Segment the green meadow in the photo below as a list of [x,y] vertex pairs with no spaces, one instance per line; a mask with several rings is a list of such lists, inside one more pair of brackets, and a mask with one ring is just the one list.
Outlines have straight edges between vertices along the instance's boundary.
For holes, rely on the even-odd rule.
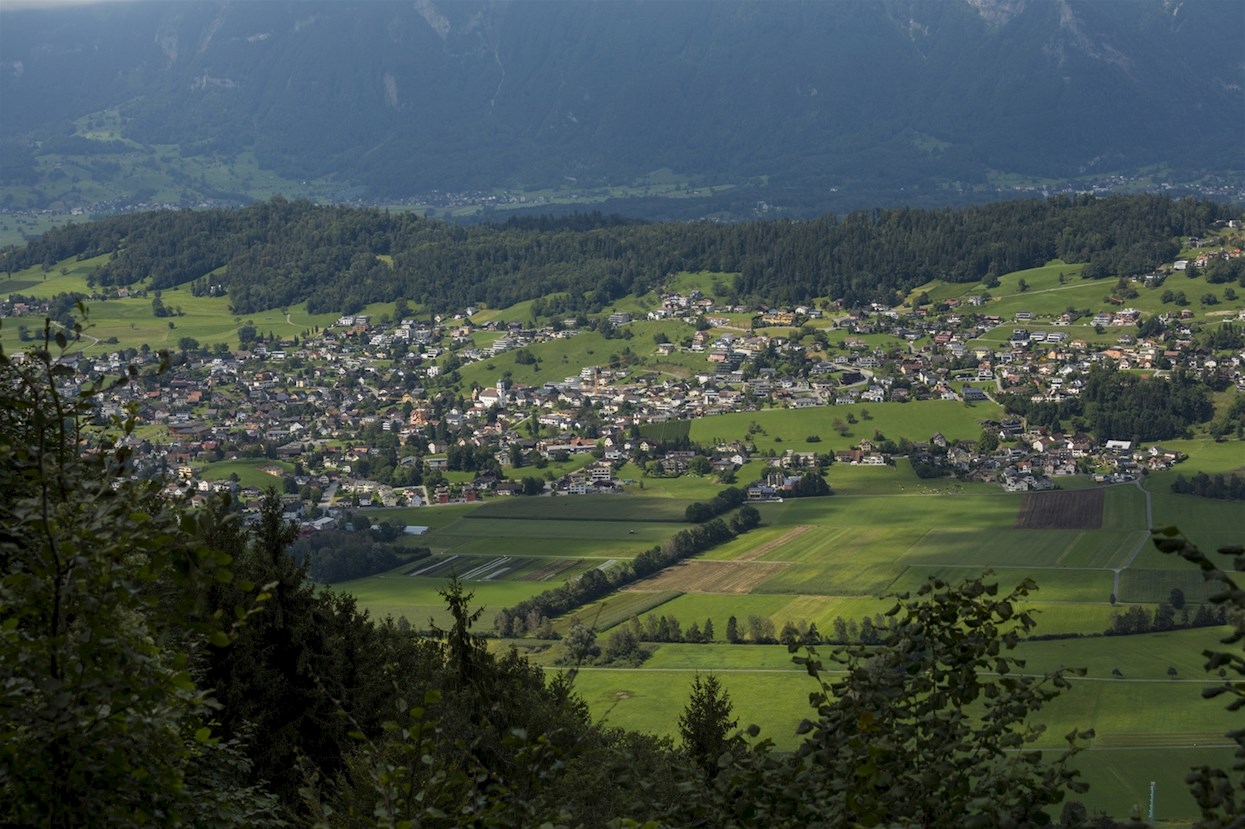
[[[1025,660],[1027,673],[1045,673],[1061,667],[1086,667],[1085,678],[1071,678],[1071,687],[1039,715],[1045,729],[1036,745],[1052,751],[1063,745],[1063,735],[1075,729],[1093,728],[1096,734],[1076,760],[1091,790],[1080,798],[1093,811],[1124,815],[1148,799],[1150,781],[1157,782],[1156,819],[1187,820],[1197,812],[1183,779],[1190,765],[1206,762],[1226,767],[1232,754],[1224,734],[1234,720],[1218,700],[1202,700],[1200,691],[1215,682],[1203,672],[1198,650],[1213,644],[1220,630],[1201,630],[1137,637],[1026,642],[1016,652]],[[613,725],[677,738],[677,719],[695,674],[711,672],[717,675],[734,701],[740,727],[755,723],[780,751],[798,744],[795,728],[802,718],[813,716],[807,697],[817,687],[781,646],[673,645],[655,645],[653,655],[640,670],[581,669],[573,682],[595,717]],[[547,664],[557,653],[556,647],[532,657]],[[1172,667],[1178,672],[1174,680],[1167,671]]]
[[[265,489],[271,486],[279,486],[280,475],[293,473],[295,467],[292,463],[261,458],[228,460],[203,465],[197,468],[200,475],[204,480],[231,480],[236,474],[238,484],[243,487]],[[263,471],[264,467],[281,469],[280,474]]]
[[[416,629],[428,629],[430,621],[438,627],[447,628],[452,620],[438,592],[446,587],[446,579],[408,576],[399,571],[391,572],[339,584],[334,588],[353,595],[360,606],[376,619],[405,617]],[[468,583],[469,590],[473,595],[473,606],[484,609],[481,623],[483,627],[489,627],[496,612],[541,592],[550,585],[539,581],[523,581],[510,579],[484,582],[474,581]],[[413,569],[417,565],[403,565],[406,571]]]
[[[183,338],[190,338],[205,346],[225,344],[232,348],[238,348],[238,329],[248,323],[254,325],[258,332],[285,340],[304,337],[314,329],[332,325],[338,314],[307,314],[304,303],[284,309],[237,316],[230,311],[228,297],[194,297],[188,288],[175,288],[161,292],[161,301],[176,314],[170,317],[155,317],[152,305],[155,296],[99,299],[89,301],[82,350],[88,354],[101,354],[146,345],[154,349],[177,350]],[[11,279],[0,283],[0,294],[19,293],[46,299],[62,292],[92,294],[86,278],[103,260],[103,256],[78,262],[68,259],[45,274],[37,267],[13,274]],[[0,336],[7,349],[18,344],[18,327],[23,320],[5,320]],[[378,305],[365,309],[368,314],[388,313],[392,306]],[[31,318],[29,325],[32,331],[42,328],[42,319]]]
[[[933,303],[989,293],[991,299],[980,311],[1005,318],[1009,324],[983,339],[1005,340],[1013,327],[1010,323],[1016,313],[1026,311],[1034,315],[1032,330],[1062,330],[1077,338],[1096,339],[1088,318],[1068,327],[1052,328],[1042,326],[1041,322],[1053,320],[1070,308],[1090,311],[1090,316],[1099,311],[1132,306],[1147,315],[1182,310],[1179,306],[1161,301],[1165,291],[1183,292],[1196,318],[1211,323],[1233,316],[1245,306],[1245,296],[1230,300],[1224,294],[1229,285],[1211,285],[1199,277],[1190,277],[1182,273],[1172,273],[1161,286],[1148,288],[1140,283],[1129,283],[1138,295],[1131,298],[1122,298],[1122,305],[1108,301],[1107,297],[1117,294],[1115,277],[1090,281],[1080,278],[1084,265],[1054,260],[1045,266],[1001,275],[998,287],[988,288],[981,284],[964,284],[933,281],[909,293],[909,302],[924,291]],[[1219,299],[1215,305],[1203,305],[1200,298],[1209,292]],[[1108,329],[1106,343],[1130,329]]]
[[688,502],[653,497],[647,494],[632,496],[568,497],[508,498],[491,500],[470,515],[475,519],[498,519],[607,522],[685,522],[684,513]]
[[[731,440],[750,442],[761,452],[772,450],[780,454],[786,451],[822,453],[849,448],[864,439],[876,439],[877,433],[896,442],[903,436],[915,441],[925,441],[938,431],[948,439],[977,439],[981,433],[980,420],[998,420],[1003,410],[994,403],[983,402],[967,405],[961,402],[940,400],[909,403],[858,404],[800,409],[779,409],[734,413],[697,419],[691,422],[690,436],[693,442],[705,444]],[[840,421],[847,430],[842,436],[834,427]],[[858,420],[853,424],[848,422],[849,414]],[[808,442],[809,437],[819,438],[814,442]]]
[[435,550],[451,554],[484,555],[495,553],[517,556],[551,556],[608,560],[619,559],[628,560],[651,546],[659,545],[680,529],[679,525],[668,522],[608,521],[572,521],[513,519],[489,519],[469,516],[428,534],[426,542]]

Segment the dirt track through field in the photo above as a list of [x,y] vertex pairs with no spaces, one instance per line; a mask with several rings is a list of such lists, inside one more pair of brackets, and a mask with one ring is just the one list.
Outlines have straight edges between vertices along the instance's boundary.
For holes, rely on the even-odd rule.
[[1015,526],[1019,529],[1080,529],[1089,530],[1101,528],[1105,501],[1105,489],[1028,493],[1024,495]]
[[809,531],[814,527],[807,525],[800,525],[781,536],[747,551],[734,560],[744,562],[754,561]]

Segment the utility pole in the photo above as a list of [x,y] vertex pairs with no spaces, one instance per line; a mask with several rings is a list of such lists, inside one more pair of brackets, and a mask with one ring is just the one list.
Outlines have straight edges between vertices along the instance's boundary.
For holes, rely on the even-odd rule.
[[1155,781],[1150,781],[1150,794],[1149,801],[1148,820],[1151,825],[1153,825],[1155,818],[1155,797],[1156,785]]

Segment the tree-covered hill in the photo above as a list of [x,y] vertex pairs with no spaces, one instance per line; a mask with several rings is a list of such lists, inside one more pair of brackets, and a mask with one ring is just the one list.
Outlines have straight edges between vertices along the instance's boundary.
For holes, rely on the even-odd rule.
[[619,298],[660,287],[669,274],[682,271],[711,271],[739,274],[731,288],[739,296],[767,302],[792,302],[827,296],[853,305],[871,300],[894,302],[896,295],[934,278],[967,284],[1059,259],[1087,264],[1085,277],[1142,273],[1176,256],[1179,238],[1202,233],[1215,221],[1235,215],[1228,207],[1209,202],[1152,196],[1095,198],[1090,196],[1000,203],[952,210],[871,210],[807,221],[754,222],[741,224],[624,222],[599,216],[462,227],[407,214],[290,202],[280,198],[238,210],[164,211],[118,216],[54,230],[24,247],[4,250],[0,266],[6,272],[74,257],[111,256],[92,278],[98,287],[143,284],[150,289],[224,287],[237,314],[308,302],[308,310],[352,312],[368,303],[404,298],[439,311],[483,303],[495,308],[564,291],[564,312],[594,311]]

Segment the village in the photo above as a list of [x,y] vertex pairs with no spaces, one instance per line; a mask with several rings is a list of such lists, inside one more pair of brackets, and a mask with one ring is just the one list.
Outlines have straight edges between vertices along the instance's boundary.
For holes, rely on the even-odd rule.
[[[136,417],[132,438],[136,474],[165,476],[168,494],[200,502],[213,490],[230,490],[244,503],[256,501],[264,488],[210,473],[221,462],[255,458],[281,494],[289,517],[310,530],[337,527],[348,507],[437,505],[500,496],[617,494],[638,482],[619,475],[624,465],[642,476],[714,475],[727,484],[752,460],[767,472],[743,482],[751,499],[779,499],[800,473],[836,465],[885,466],[905,456],[922,475],[994,482],[1008,491],[1049,490],[1067,476],[1090,475],[1100,482],[1122,482],[1178,463],[1181,455],[1157,445],[1134,446],[1131,437],[1052,433],[1011,414],[980,417],[981,438],[950,441],[938,432],[853,441],[852,447],[819,453],[816,446],[761,453],[745,438],[701,446],[661,437],[652,425],[775,409],[822,409],[842,436],[848,428],[834,408],[948,401],[999,404],[1012,397],[1056,404],[1076,397],[1094,366],[1164,375],[1173,371],[1245,391],[1245,348],[1211,350],[1199,341],[1194,312],[1185,306],[1149,317],[1112,296],[1111,311],[991,314],[989,295],[848,309],[832,302],[784,307],[730,305],[695,290],[666,292],[648,312],[613,311],[593,320],[576,317],[540,325],[491,319],[476,324],[477,308],[420,319],[345,315],[314,335],[280,341],[248,340],[243,348],[183,348],[157,373],[162,356],[149,348],[88,357],[71,351],[61,359],[75,373],[64,381],[67,393],[137,366],[136,380],[95,398],[99,419]],[[536,363],[544,343],[574,338],[588,328],[624,342],[636,321],[676,323],[691,334],[677,341],[658,335],[646,360],[638,343],[628,360],[580,366],[564,379],[524,385],[499,369],[492,385],[462,383],[459,371],[506,356],[513,364]],[[1191,264],[1182,260],[1132,281],[1151,290]],[[5,316],[32,317],[48,309],[11,299],[0,307]],[[682,376],[648,367],[675,356],[691,367]]]

